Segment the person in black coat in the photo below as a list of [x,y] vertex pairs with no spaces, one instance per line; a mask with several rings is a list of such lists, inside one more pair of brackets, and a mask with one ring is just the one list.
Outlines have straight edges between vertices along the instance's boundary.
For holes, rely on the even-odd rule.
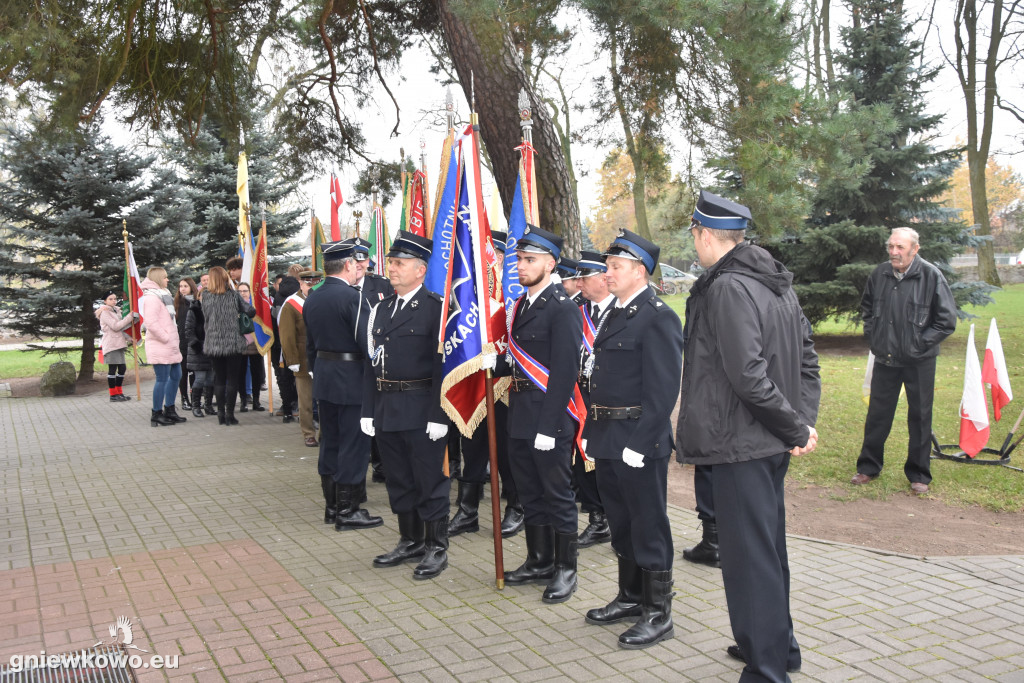
[[[519,281],[527,290],[514,305],[510,343],[513,347],[514,367],[505,360],[496,374],[512,374],[508,427],[510,464],[526,519],[527,561],[515,570],[504,574],[508,585],[547,583],[542,599],[549,603],[565,602],[576,591],[577,581],[578,517],[571,485],[571,458],[578,425],[566,410],[577,390],[582,323],[579,309],[551,278],[563,244],[562,237],[529,225],[517,243]],[[546,369],[547,375],[526,372],[525,368],[534,362]]]
[[202,307],[203,290],[199,290],[186,315],[184,329],[187,348],[187,368],[195,377],[192,389],[192,412],[195,417],[200,418],[215,414],[213,403],[214,386],[212,362],[203,351],[203,344],[205,340],[205,318]]
[[428,579],[438,576],[447,566],[450,479],[443,471],[448,419],[441,406],[442,356],[438,351],[442,298],[422,286],[431,252],[430,239],[400,230],[388,254],[389,278],[396,291],[373,308],[368,326],[367,365],[365,369],[361,426],[365,433],[376,438],[387,475],[386,484],[392,510],[398,517],[400,538],[394,550],[374,558],[374,567],[393,567],[410,560],[421,560],[412,573],[415,579]]
[[619,593],[608,606],[588,611],[586,622],[603,625],[629,619],[637,622],[618,637],[621,648],[642,649],[674,635],[671,613],[673,545],[667,511],[667,477],[669,457],[673,449],[671,415],[679,389],[682,360],[682,329],[678,316],[658,298],[648,279],[657,265],[660,248],[636,234],[623,230],[606,250],[607,288],[617,298],[611,311],[603,317],[583,373],[589,379],[590,405],[585,432],[589,455],[596,460],[600,497],[605,507],[619,566]]
[[321,432],[318,469],[327,508],[336,508],[335,529],[339,531],[380,526],[384,520],[358,507],[365,499],[365,479],[369,455],[369,438],[361,431],[359,422],[362,397],[366,327],[370,307],[352,284],[356,279],[355,247],[338,242],[323,245],[325,280],[319,288],[310,292],[303,307],[303,317],[306,327],[306,350],[308,367],[313,380],[313,398],[318,402]]
[[691,289],[686,308],[685,357],[677,432],[678,449],[685,463],[711,466],[712,496],[719,537],[719,556],[730,621],[736,644],[726,649],[729,656],[746,662],[740,681],[786,681],[788,671],[798,671],[802,661],[789,610],[790,576],[785,531],[784,481],[791,456],[800,456],[815,449],[818,436],[814,428],[821,392],[820,373],[809,326],[792,286],[792,275],[764,249],[743,240],[750,213],[747,208],[702,190],[690,228],[699,259],[706,269]]

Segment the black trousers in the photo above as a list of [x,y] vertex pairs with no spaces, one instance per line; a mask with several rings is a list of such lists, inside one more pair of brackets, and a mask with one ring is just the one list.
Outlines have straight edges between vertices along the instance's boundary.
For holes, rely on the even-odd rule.
[[225,401],[226,396],[232,396],[232,404],[234,404],[234,397],[240,386],[244,389],[245,381],[245,372],[244,357],[240,355],[232,355],[230,356],[211,356],[210,358],[214,373],[214,387],[218,407],[228,405]]
[[369,457],[369,438],[360,429],[361,405],[340,405],[319,399],[319,410],[321,434],[318,467],[318,474],[331,476],[337,484],[357,484],[365,480]]
[[527,524],[536,526],[551,525],[557,533],[578,534],[578,515],[571,486],[571,466],[570,462],[573,437],[572,433],[556,437],[555,447],[548,451],[539,451],[533,448],[534,440],[508,438],[509,456],[513,478],[517,483],[518,496],[525,512],[525,520]]
[[446,439],[430,440],[423,428],[394,432],[377,432],[375,437],[386,474],[386,486],[392,511],[397,514],[415,511],[423,521],[433,521],[445,517],[449,511],[450,479],[442,472]]
[[715,517],[712,485],[712,466],[704,465],[696,465],[694,469],[694,491],[696,503],[696,510],[698,514],[698,518],[703,522],[715,522]]
[[251,376],[252,394],[254,403],[259,401],[262,385],[266,378],[265,360],[264,356],[257,354],[251,355],[247,354],[242,356],[243,361],[242,380],[238,386],[238,390],[241,395],[245,396],[245,374],[247,370]]
[[[461,450],[463,461],[461,479],[466,482],[475,483],[488,483],[489,452],[487,419],[485,418],[476,429],[471,438],[461,437]],[[508,496],[517,495],[517,490],[509,461],[509,442],[507,436],[507,427],[508,407],[499,401],[495,405],[495,419],[496,451],[499,475],[503,488]]]
[[288,369],[275,366],[274,370],[279,390],[282,410],[284,415],[293,415],[295,407],[298,401],[297,387],[294,373]]
[[857,462],[857,472],[871,476],[877,476],[883,468],[885,443],[890,433],[896,410],[901,386],[905,386],[908,406],[907,421],[909,435],[907,460],[903,469],[909,482],[931,483],[930,466],[932,423],[932,413],[936,366],[936,359],[932,358],[914,365],[893,367],[876,362],[873,369],[869,407],[865,423],[862,449]]
[[673,545],[670,525],[667,513],[667,478],[669,457],[652,460],[646,458],[643,467],[634,468],[617,459],[599,459],[596,468],[598,486],[610,526],[612,546],[617,553],[634,560],[640,567],[653,571],[665,571],[673,568]]
[[789,464],[789,453],[744,462],[712,466],[712,479],[719,534],[719,550],[723,580],[730,620],[735,640],[745,655],[747,663],[740,678],[741,682],[765,681],[780,682],[787,681],[787,664],[792,668],[800,663],[799,647],[795,639],[789,607],[790,576],[785,534],[784,480]]
[[585,471],[585,462],[577,452],[572,467],[572,477],[581,511],[585,513],[597,512],[604,513],[605,509],[601,499],[597,478],[597,472],[596,468],[589,472]]

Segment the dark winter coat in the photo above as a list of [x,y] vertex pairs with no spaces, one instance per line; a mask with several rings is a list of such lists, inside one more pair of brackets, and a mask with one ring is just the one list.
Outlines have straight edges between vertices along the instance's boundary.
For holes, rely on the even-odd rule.
[[236,291],[229,290],[222,294],[217,294],[207,290],[203,293],[203,311],[206,323],[205,328],[206,333],[203,350],[207,356],[220,357],[245,354],[248,342],[239,331],[238,314],[244,312],[251,316],[255,314],[255,309],[250,305],[245,304]]
[[708,465],[743,462],[776,455],[808,443],[808,426],[815,425],[821,392],[818,361],[811,338],[811,330],[792,287],[792,275],[764,249],[743,241],[702,274],[691,290],[686,307],[683,374],[676,443],[681,462]]
[[175,306],[176,310],[175,321],[178,329],[179,345],[179,349],[182,355],[183,359],[187,359],[188,348],[188,344],[185,331],[186,317],[192,302],[184,297],[178,297],[178,301]]
[[861,302],[861,312],[864,323],[864,333],[877,362],[892,366],[911,365],[938,355],[941,342],[955,331],[957,317],[955,301],[946,280],[937,267],[916,255],[902,279],[897,281],[891,264],[887,262],[878,266],[869,277]]
[[187,347],[187,368],[191,371],[203,371],[212,369],[212,361],[202,352],[205,338],[205,318],[200,301],[192,301],[185,318],[185,336]]

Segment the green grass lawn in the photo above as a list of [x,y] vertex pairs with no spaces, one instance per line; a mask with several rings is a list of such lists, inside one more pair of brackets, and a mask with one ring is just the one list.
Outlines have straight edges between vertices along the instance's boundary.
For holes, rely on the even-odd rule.
[[[815,453],[791,461],[790,478],[796,481],[831,488],[838,499],[851,499],[863,497],[881,499],[908,491],[908,483],[903,473],[907,441],[905,399],[901,401],[887,447],[886,466],[878,480],[866,486],[855,487],[849,484],[860,448],[867,406],[861,398],[867,354],[843,355],[823,352],[821,356],[822,398],[817,427],[821,439]],[[957,443],[959,436],[959,403],[962,395],[966,344],[971,323],[976,324],[975,340],[978,357],[982,360],[991,317],[997,319],[1015,399],[1003,410],[1002,421],[991,423],[989,447],[999,449],[1024,405],[1024,285],[1011,285],[993,295],[995,303],[985,307],[972,307],[967,311],[979,317],[960,321],[956,332],[943,344],[937,367],[933,428],[941,444]],[[931,495],[953,505],[980,505],[995,510],[1024,512],[1024,473],[1001,467],[933,460]],[[860,337],[861,331],[842,321],[829,321],[817,327],[816,334],[823,346],[834,347],[837,336]],[[677,295],[665,299],[682,317],[686,295]],[[1024,466],[1024,447],[1023,443],[1011,456],[1011,465]],[[1024,433],[1023,424],[1017,434]]]
[[80,369],[81,349],[63,349],[61,353],[51,353],[45,356],[43,351],[39,350],[21,351],[6,351],[0,352],[0,380],[25,377],[40,376],[54,363],[64,360],[74,363],[76,372]]

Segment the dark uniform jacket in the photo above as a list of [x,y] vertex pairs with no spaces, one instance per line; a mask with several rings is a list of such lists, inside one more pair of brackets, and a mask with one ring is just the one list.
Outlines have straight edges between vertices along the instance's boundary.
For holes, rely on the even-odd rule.
[[[440,296],[421,286],[414,296],[397,314],[393,312],[399,297],[394,293],[377,305],[372,329],[368,330],[370,348],[384,347],[375,363],[368,356],[364,378],[362,416],[373,418],[376,430],[384,431],[425,430],[428,421],[447,425],[447,417],[440,405],[440,395],[442,376],[442,357],[438,350],[439,331],[442,305]],[[377,379],[392,381],[431,379],[431,386],[405,391],[379,391],[377,385]]]
[[[306,326],[306,351],[308,368],[313,374],[313,398],[341,405],[357,405],[361,404],[364,363],[362,359],[367,347],[357,340],[364,340],[369,309],[365,301],[351,285],[337,277],[328,276],[319,288],[310,292],[303,307],[303,316]],[[334,360],[317,356],[321,352],[358,354],[359,361]]]
[[861,302],[861,312],[864,323],[864,334],[877,361],[890,366],[911,365],[938,355],[941,342],[956,330],[956,306],[950,288],[938,268],[916,255],[901,281],[897,280],[890,262],[879,265],[869,277]]
[[638,419],[598,420],[588,418],[584,435],[588,441],[587,454],[596,459],[621,459],[623,450],[628,447],[650,459],[667,458],[673,449],[671,415],[679,387],[682,362],[682,328],[678,317],[649,287],[641,291],[625,308],[619,309],[613,305],[607,313],[602,312],[604,323],[594,343],[594,364],[590,384],[590,405],[608,407],[640,407],[642,412]]
[[676,439],[682,462],[707,465],[742,462],[775,455],[806,444],[809,434],[807,427],[815,424],[821,391],[818,361],[811,338],[811,330],[792,287],[792,274],[763,249],[743,241],[702,274],[691,290],[687,301],[681,402]]
[[394,289],[388,278],[367,271],[362,282],[361,287],[363,297],[368,303],[371,308],[378,304],[386,298],[394,294]]
[[[582,320],[579,309],[564,292],[561,287],[552,283],[537,298],[524,315],[517,314],[511,331],[512,337],[524,351],[549,370],[548,388],[546,392],[538,390],[510,393],[509,436],[520,439],[533,439],[538,433],[553,438],[574,434],[575,423],[566,410],[578,379],[580,348],[582,336]],[[531,381],[516,368],[499,363],[497,374],[512,374],[518,381]],[[520,311],[527,298],[525,294],[517,300],[515,311]]]

